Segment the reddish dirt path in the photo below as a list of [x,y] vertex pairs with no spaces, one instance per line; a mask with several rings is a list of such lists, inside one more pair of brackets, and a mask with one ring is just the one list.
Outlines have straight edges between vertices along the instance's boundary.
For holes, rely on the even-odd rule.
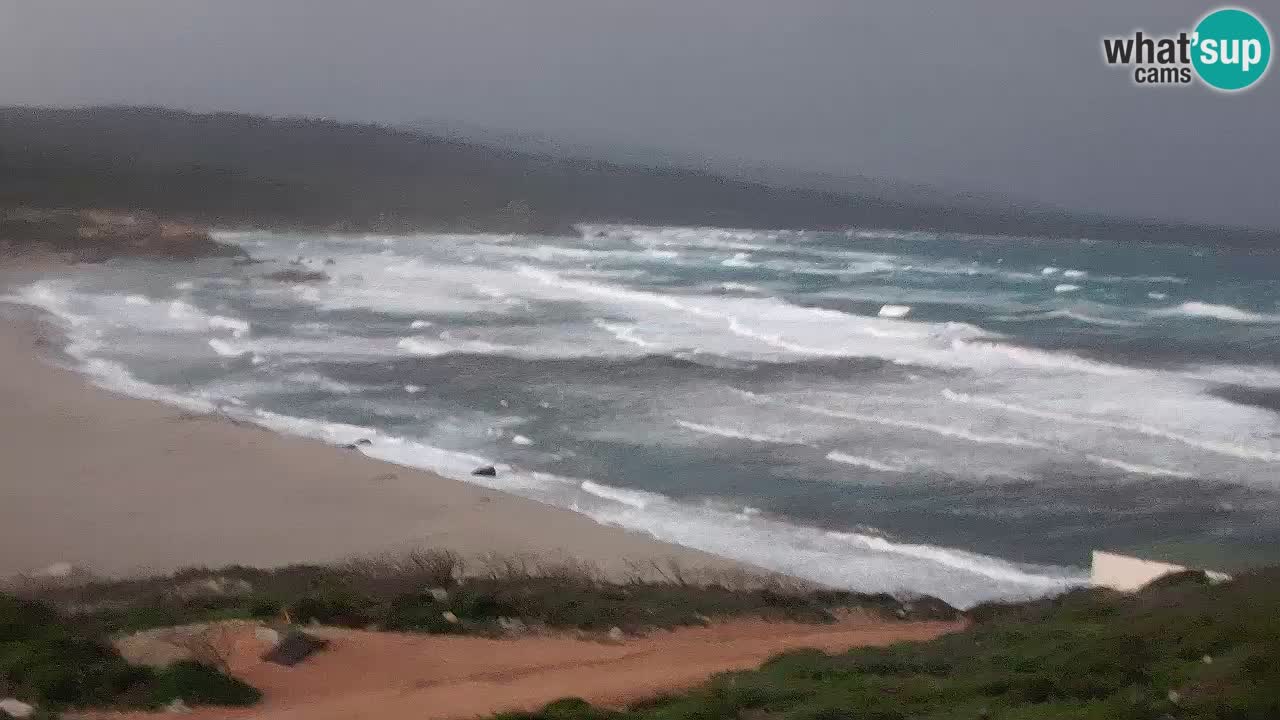
[[[615,706],[695,685],[717,672],[754,667],[783,650],[812,647],[832,651],[929,639],[963,628],[963,623],[926,622],[904,623],[853,615],[832,626],[736,621],[710,627],[663,632],[614,644],[560,637],[534,636],[511,639],[409,635],[333,629],[318,631],[332,641],[329,649],[290,669],[258,661],[262,647],[247,630],[240,634],[230,663],[233,673],[264,691],[264,702],[246,711],[200,709],[186,716],[192,720],[235,718],[270,720],[443,720],[481,716],[505,710],[534,709],[561,697],[577,696],[605,706]],[[145,713],[111,718],[156,718]]]

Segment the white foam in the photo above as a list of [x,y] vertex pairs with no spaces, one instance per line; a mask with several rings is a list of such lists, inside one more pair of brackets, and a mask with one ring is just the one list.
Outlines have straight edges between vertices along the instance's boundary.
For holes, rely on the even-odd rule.
[[781,403],[787,407],[804,412],[823,416],[872,424],[920,431],[979,444],[1005,445],[1015,447],[1047,449],[1049,445],[1016,436],[998,436],[975,432],[963,427],[943,425],[915,420],[880,416],[834,409],[825,407],[793,403]]
[[1135,463],[1089,454],[1085,457],[1090,461],[1097,464],[1118,469],[1131,473],[1160,477],[1191,478],[1193,474],[1171,469]]
[[1062,276],[1065,278],[1077,279],[1086,277],[1088,273],[1086,271],[1073,269],[1063,271]]
[[1041,274],[1047,276],[1055,274],[1059,272],[1059,268],[1050,266],[1045,267],[1041,270]]
[[887,304],[881,306],[878,312],[878,317],[893,318],[902,318],[907,316],[911,312],[911,307],[906,305],[901,305]]
[[868,458],[848,454],[838,451],[831,451],[824,457],[831,461],[843,464],[861,467],[881,472],[906,472],[903,468],[887,464]]
[[610,333],[618,340],[642,348],[651,348],[658,347],[658,343],[652,343],[636,336],[637,327],[633,325],[626,326],[597,319],[594,324]]
[[1167,299],[1168,296],[1167,293],[1159,292],[1147,292],[1147,297],[1154,300],[1162,300]]
[[666,497],[657,494],[634,490],[618,488],[597,483],[586,479],[580,483],[581,489],[597,497],[616,502],[642,511],[655,502],[666,502]]
[[526,436],[516,434],[512,439],[512,443],[516,445],[525,446],[529,446],[533,444],[533,440]]
[[799,442],[782,437],[745,431],[736,429],[698,423],[677,419],[675,424],[685,429],[700,433],[729,439],[744,440],[761,443],[782,444],[804,444]]
[[236,318],[215,315],[208,318],[207,322],[211,329],[223,329],[231,331],[233,337],[240,338],[249,333],[251,326],[249,322]]
[[992,317],[992,319],[1004,322],[1029,322],[1050,319],[1061,318],[1068,319],[1087,324],[1112,327],[1134,327],[1142,325],[1142,322],[1112,318],[1100,317],[1091,315],[1071,309],[1056,309],[1048,311],[1018,315],[1005,315]]
[[767,292],[762,288],[750,284],[730,281],[721,283],[717,286],[720,290],[729,291],[733,291],[751,293],[764,294]]
[[1054,292],[1060,294],[1073,292],[1080,289],[1079,285],[1065,283],[1059,284],[1054,287]]
[[221,357],[237,357],[251,353],[251,350],[239,347],[221,339],[213,338],[207,341],[208,346]]
[[424,320],[418,319],[420,320],[415,320],[410,323],[410,329],[420,329],[430,327],[434,324],[429,321]]
[[1243,446],[1215,439],[1194,437],[1141,422],[1126,422],[1097,417],[1091,417],[1034,408],[990,398],[975,396],[944,388],[942,396],[951,401],[1001,409],[1010,412],[1061,422],[1091,425],[1120,431],[1138,433],[1173,441],[1216,453],[1248,460],[1280,461],[1280,454],[1269,450]]
[[1155,312],[1156,314],[1168,316],[1177,315],[1200,318],[1210,318],[1229,322],[1244,323],[1275,323],[1280,322],[1280,315],[1258,313],[1227,305],[1212,304],[1196,301],[1187,301],[1178,306]]
[[141,295],[128,295],[125,299],[126,304],[138,306],[147,306],[152,303],[148,297]]
[[419,393],[423,390],[422,386],[411,384],[407,384],[402,387],[404,391],[409,394],[415,394]]
[[746,268],[755,267],[757,264],[751,261],[751,254],[744,252],[738,252],[732,257],[721,262],[721,265],[728,267],[735,267]]

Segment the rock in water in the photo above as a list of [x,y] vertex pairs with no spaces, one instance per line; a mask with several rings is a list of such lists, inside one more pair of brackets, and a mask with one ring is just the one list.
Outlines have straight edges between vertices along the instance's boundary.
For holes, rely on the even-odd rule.
[[473,476],[491,477],[496,477],[497,471],[495,467],[491,465],[486,465],[475,469],[472,473]]
[[279,643],[262,656],[262,660],[286,666],[293,666],[301,662],[315,652],[328,646],[327,640],[320,639],[296,629],[292,629],[285,632]]

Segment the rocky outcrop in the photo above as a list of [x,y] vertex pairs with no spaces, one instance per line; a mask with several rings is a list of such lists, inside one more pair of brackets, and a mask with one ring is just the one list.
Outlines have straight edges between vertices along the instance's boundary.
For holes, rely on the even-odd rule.
[[168,221],[149,213],[100,210],[49,210],[26,208],[0,209],[0,257],[26,254],[49,255],[74,262],[101,262],[118,257],[141,257],[170,260],[185,260],[209,257],[237,257],[246,254],[240,248],[215,241],[204,228],[179,222]]

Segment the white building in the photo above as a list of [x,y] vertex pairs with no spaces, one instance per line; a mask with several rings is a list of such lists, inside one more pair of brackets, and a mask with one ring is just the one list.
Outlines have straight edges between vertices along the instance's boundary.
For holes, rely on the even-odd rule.
[[[1110,552],[1094,550],[1092,554],[1091,577],[1091,584],[1096,587],[1106,587],[1125,592],[1134,592],[1163,576],[1192,569],[1185,566],[1150,560]],[[1203,570],[1211,582],[1222,582],[1230,579],[1229,575],[1217,571]]]

